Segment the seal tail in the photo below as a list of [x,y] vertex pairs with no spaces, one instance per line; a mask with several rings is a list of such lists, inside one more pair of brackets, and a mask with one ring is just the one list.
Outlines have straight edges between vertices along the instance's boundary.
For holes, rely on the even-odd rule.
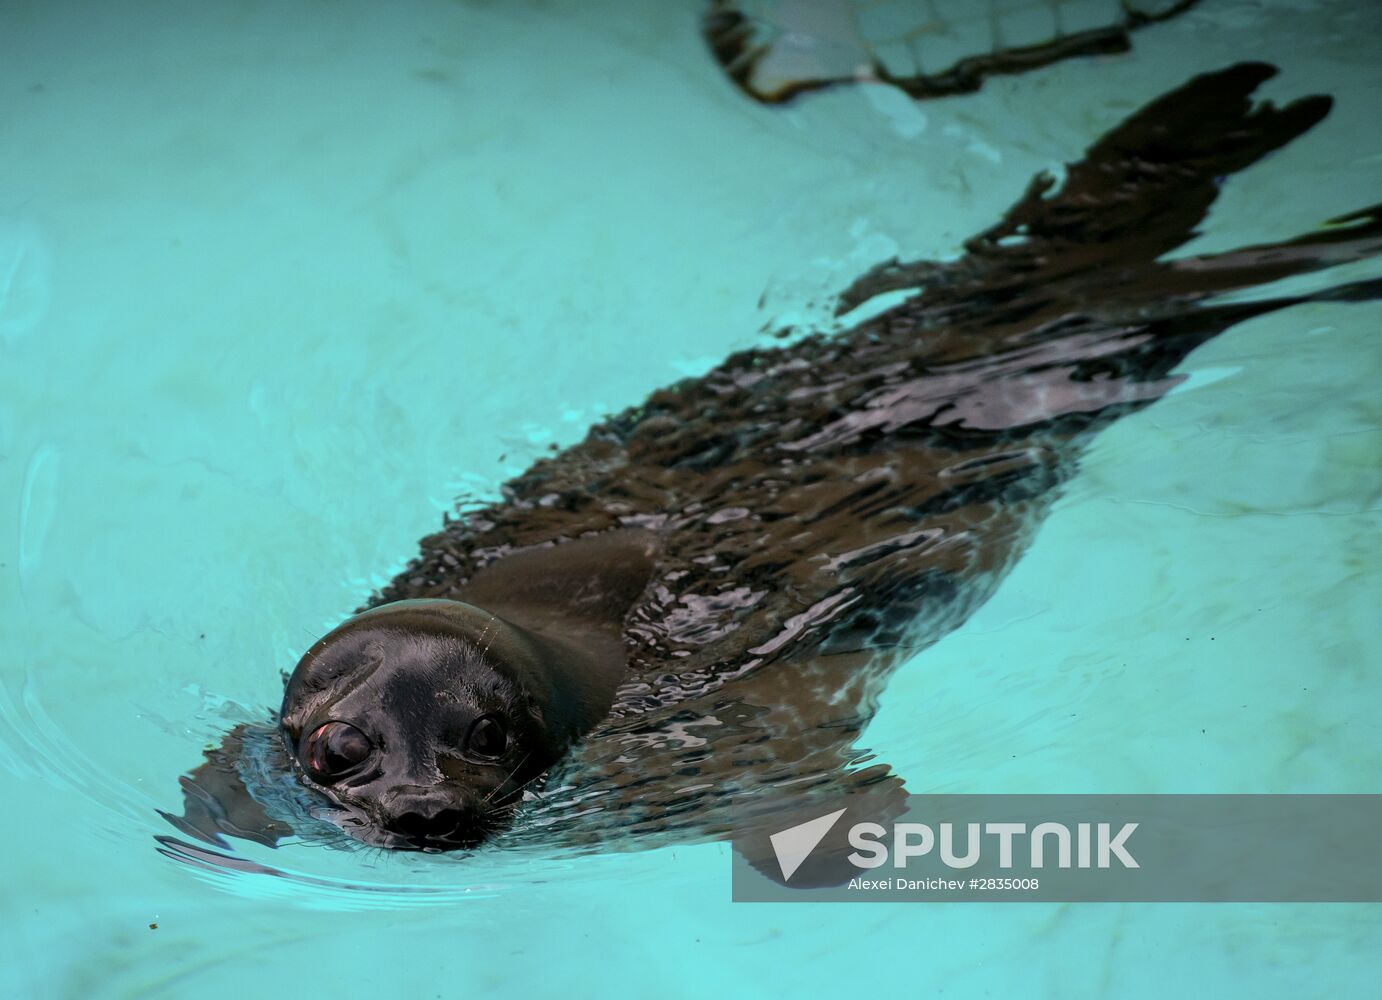
[[1048,278],[1093,266],[1101,268],[1150,263],[1195,237],[1225,178],[1252,165],[1315,126],[1329,114],[1333,99],[1320,95],[1306,97],[1279,108],[1268,102],[1255,105],[1251,94],[1278,71],[1264,63],[1245,63],[1198,76],[1145,106],[1090,147],[1082,160],[1070,165],[1060,188],[1049,174],[1037,175],[1021,198],[996,225],[969,240],[966,248],[975,255],[1005,254],[1029,244],[1039,248],[1039,263]]
[[1000,221],[966,241],[967,256],[951,264],[886,262],[862,276],[838,296],[836,313],[844,314],[882,293],[923,288],[928,307],[958,307],[967,301],[990,310],[1019,302],[1028,321],[1043,302],[1068,306],[1097,298],[1105,314],[1121,300],[1141,309],[1154,300],[1186,302],[1368,257],[1382,249],[1382,205],[1333,220],[1327,229],[1282,242],[1246,248],[1227,254],[1165,262],[1160,259],[1196,236],[1225,179],[1269,155],[1321,122],[1333,105],[1329,96],[1309,96],[1280,107],[1252,101],[1252,92],[1277,71],[1264,63],[1245,63],[1199,76],[1147,105],[1090,147],[1081,161],[1069,165],[1062,183],[1047,173],[1038,175]]

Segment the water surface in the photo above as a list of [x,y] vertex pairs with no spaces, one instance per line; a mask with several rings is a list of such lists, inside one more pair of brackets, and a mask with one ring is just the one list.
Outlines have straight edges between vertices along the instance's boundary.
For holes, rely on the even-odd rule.
[[[988,85],[977,95],[913,105],[871,86],[814,94],[784,109],[754,106],[715,72],[695,31],[698,7],[420,3],[283,10],[252,5],[9,4],[0,51],[5,150],[0,170],[0,485],[8,511],[0,542],[6,656],[0,661],[0,760],[6,771],[3,993],[30,996],[227,996],[286,983],[351,994],[730,995],[872,988],[917,993],[1161,996],[1168,992],[1356,995],[1380,973],[1376,906],[781,907],[730,905],[726,849],[714,844],[573,858],[494,854],[467,863],[291,844],[275,851],[237,844],[239,857],[298,877],[191,867],[154,851],[182,773],[224,729],[278,703],[281,671],[399,567],[460,494],[484,497],[549,447],[578,440],[589,423],[790,323],[880,259],[954,256],[960,240],[996,219],[1036,170],[1065,163],[1135,107],[1198,72],[1253,57],[1282,67],[1268,95],[1334,94],[1336,109],[1315,131],[1232,181],[1189,253],[1284,238],[1378,199],[1382,155],[1371,138],[1378,15],[1354,4],[1216,3],[1139,34],[1132,55],[1069,63]],[[1243,323],[1189,358],[1184,388],[1101,436],[1024,559],[978,616],[896,673],[867,739],[919,792],[1374,792],[1382,764],[1375,634],[1379,591],[1377,306],[1315,303]]]

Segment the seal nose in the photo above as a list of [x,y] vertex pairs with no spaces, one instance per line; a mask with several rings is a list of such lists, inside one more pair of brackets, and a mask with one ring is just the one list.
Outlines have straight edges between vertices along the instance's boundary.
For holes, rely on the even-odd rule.
[[391,820],[387,825],[395,832],[414,841],[458,841],[463,839],[467,822],[467,813],[453,802],[418,796],[411,796],[398,802]]

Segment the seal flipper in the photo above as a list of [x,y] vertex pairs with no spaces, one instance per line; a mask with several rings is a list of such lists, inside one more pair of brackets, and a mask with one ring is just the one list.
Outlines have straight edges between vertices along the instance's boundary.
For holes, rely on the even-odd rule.
[[1069,165],[1062,183],[1043,171],[998,223],[966,241],[967,256],[952,264],[889,261],[866,272],[839,295],[835,312],[842,315],[880,294],[925,286],[931,299],[952,289],[960,296],[983,290],[1000,305],[1008,296],[995,294],[1010,286],[1034,287],[1098,276],[1100,299],[1124,287],[1127,278],[1140,278],[1161,257],[1195,237],[1225,179],[1289,143],[1319,123],[1333,106],[1329,96],[1310,96],[1278,108],[1270,102],[1252,103],[1253,91],[1278,71],[1264,63],[1244,63],[1198,76],[1148,104],[1088,148],[1083,158]]
[[[793,889],[824,888],[844,884],[840,874],[851,870],[841,860],[852,851],[846,833],[855,822],[889,822],[905,812],[908,794],[901,777],[857,745],[876,709],[880,686],[875,680],[900,653],[895,649],[860,649],[819,654],[779,663],[776,671],[761,672],[748,679],[751,697],[770,708],[762,721],[781,730],[770,743],[780,760],[796,772],[788,779],[767,781],[733,798],[731,842],[736,853],[767,879]],[[845,811],[793,871],[785,868],[773,836],[841,810]],[[792,703],[789,690],[817,686],[818,695],[806,705]],[[852,697],[837,699],[826,694],[851,692]],[[779,706],[793,706],[785,713]]]
[[1037,175],[1023,196],[996,225],[967,241],[970,253],[1030,256],[1048,275],[1095,268],[1109,276],[1121,265],[1149,263],[1192,239],[1219,193],[1224,178],[1243,170],[1317,125],[1331,111],[1332,99],[1322,95],[1304,97],[1279,108],[1270,102],[1252,103],[1253,91],[1278,71],[1266,63],[1243,63],[1200,75],[1151,102],[1093,144],[1080,161],[1070,166],[1058,192],[1050,175]]
[[[908,795],[901,779],[884,765],[875,765],[859,771],[837,773],[805,797],[791,788],[753,800],[738,811],[732,842],[734,852],[760,874],[775,883],[792,889],[832,888],[847,882],[851,868],[842,861],[853,850],[848,839],[849,828],[858,822],[888,823],[905,813]],[[829,821],[829,827],[804,857],[793,858],[784,841],[790,842],[794,828]],[[833,822],[825,819],[837,813]]]
[[810,864],[786,881],[772,849],[771,834],[845,807],[859,820],[888,821],[906,809],[906,791],[901,778],[858,743],[876,709],[877,673],[894,653],[863,650],[778,660],[774,670],[744,674],[732,690],[711,691],[702,699],[672,703],[650,712],[612,717],[555,770],[543,793],[543,808],[549,816],[575,811],[580,820],[539,827],[543,841],[582,851],[609,849],[609,845],[633,840],[652,847],[692,840],[730,841],[738,855],[767,878],[794,888],[835,884],[848,823],[822,841]]
[[268,847],[275,847],[279,841],[295,834],[283,821],[273,819],[246,788],[239,767],[252,726],[242,723],[227,733],[219,745],[205,752],[206,761],[179,780],[184,796],[184,812],[180,817],[159,809],[159,814],[181,832],[220,847],[227,847],[226,835],[255,842]]

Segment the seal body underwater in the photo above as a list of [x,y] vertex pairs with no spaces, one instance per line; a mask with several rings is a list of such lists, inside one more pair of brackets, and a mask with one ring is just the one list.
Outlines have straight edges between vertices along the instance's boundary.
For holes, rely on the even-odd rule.
[[[503,486],[502,497],[422,540],[420,555],[359,614],[309,649],[289,683],[278,722],[283,758],[329,819],[358,839],[386,847],[443,850],[495,843],[604,847],[726,836],[732,800],[789,784],[799,801],[816,794],[901,795],[901,780],[856,744],[894,666],[965,621],[1024,551],[1089,441],[1118,418],[1151,404],[1179,382],[1172,370],[1197,346],[1242,320],[1304,301],[1376,299],[1382,281],[1355,281],[1308,294],[1215,297],[1369,256],[1382,249],[1382,220],[1372,208],[1295,239],[1203,257],[1162,258],[1194,236],[1224,180],[1305,132],[1328,114],[1328,98],[1253,106],[1252,93],[1274,70],[1247,63],[1196,78],[1141,110],[1092,146],[1060,183],[1040,175],[998,224],[968,241],[958,261],[881,264],[839,296],[841,315],[880,294],[906,292],[902,302],[842,332],[734,354],[706,375],[662,389]],[[240,727],[188,778],[183,831],[220,844],[223,833],[273,843],[291,831],[245,792],[239,759],[252,727]]]

